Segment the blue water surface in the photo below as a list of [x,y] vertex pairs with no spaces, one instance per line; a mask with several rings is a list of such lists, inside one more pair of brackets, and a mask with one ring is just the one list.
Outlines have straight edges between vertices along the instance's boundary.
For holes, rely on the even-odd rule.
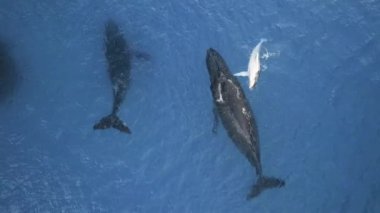
[[[17,90],[0,105],[0,212],[287,212],[380,212],[380,59],[380,2],[376,0],[337,0],[327,1],[279,0],[254,1],[250,0],[131,1],[115,0],[76,0],[62,1],[40,0],[0,0],[0,38],[7,43],[19,74]],[[205,64],[206,49],[212,47],[218,50],[226,60],[232,72],[238,72],[246,69],[250,52],[262,37],[269,40],[263,46],[274,55],[261,63],[268,68],[262,72],[256,89],[249,91],[247,78],[239,78],[255,113],[260,133],[263,170],[266,175],[284,178],[286,187],[264,191],[258,198],[246,201],[246,196],[257,179],[254,170],[228,137],[223,127],[219,126],[217,135],[212,134],[213,117],[209,78]],[[120,118],[126,122],[132,131],[130,135],[113,130],[95,131],[91,128],[99,119],[110,112],[112,104],[111,84],[106,71],[107,62],[104,56],[104,24],[110,17],[116,21],[133,48],[151,54],[150,61],[133,60],[132,81],[126,99],[120,111]]]

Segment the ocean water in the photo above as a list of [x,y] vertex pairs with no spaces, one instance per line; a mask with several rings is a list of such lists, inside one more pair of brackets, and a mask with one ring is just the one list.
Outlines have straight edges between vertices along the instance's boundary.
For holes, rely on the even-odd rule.
[[[17,84],[6,100],[0,103],[0,212],[335,212],[380,212],[380,59],[380,2],[375,0],[322,1],[282,0],[254,1],[248,0],[134,1],[112,0],[80,0],[60,1],[34,0],[24,1],[0,0],[0,36],[14,62],[17,75]],[[247,78],[239,78],[255,114],[260,135],[263,170],[268,175],[282,178],[287,182],[284,188],[267,190],[255,199],[245,200],[256,178],[254,170],[234,146],[221,125],[216,136],[212,134],[213,115],[208,73],[205,64],[206,49],[212,47],[218,50],[227,62],[232,72],[238,72],[246,69],[250,52],[262,37],[269,40],[263,46],[273,56],[261,62],[264,67],[256,89],[249,91]],[[91,128],[99,119],[110,112],[112,103],[111,84],[106,71],[107,62],[104,56],[104,24],[110,17],[118,23],[125,37],[133,48],[150,54],[150,61],[133,59],[130,88],[119,114],[132,130],[130,135],[113,130],[95,131]]]

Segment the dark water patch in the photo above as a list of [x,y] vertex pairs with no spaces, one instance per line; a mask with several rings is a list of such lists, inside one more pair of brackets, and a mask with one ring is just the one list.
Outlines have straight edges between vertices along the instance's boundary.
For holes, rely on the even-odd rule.
[[6,41],[0,40],[0,104],[5,102],[10,99],[9,98],[14,92],[17,87],[19,80],[19,76],[17,72],[15,63],[10,53],[10,45],[5,42]]

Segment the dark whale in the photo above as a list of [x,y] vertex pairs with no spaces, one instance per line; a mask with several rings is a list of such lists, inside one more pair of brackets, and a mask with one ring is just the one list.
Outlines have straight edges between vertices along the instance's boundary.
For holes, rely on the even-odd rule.
[[[247,158],[251,165],[255,167],[258,178],[250,193],[247,195],[247,199],[258,196],[262,191],[268,188],[281,187],[286,184],[283,180],[271,177],[267,177],[263,175],[260,157],[260,148],[258,131],[254,117],[251,108],[239,83],[235,76],[231,74],[226,63],[219,53],[211,48],[207,50],[206,62],[211,82],[210,87],[214,102],[214,113],[215,119],[221,118],[224,127],[227,131],[229,136],[242,154]],[[217,120],[215,120],[213,131],[215,132]]]
[[105,55],[108,62],[108,70],[109,76],[111,80],[113,92],[113,105],[111,114],[102,118],[98,123],[94,125],[93,129],[104,129],[112,127],[126,133],[132,133],[128,127],[117,115],[117,114],[124,99],[130,81],[131,59],[132,54],[130,49],[119,28],[114,21],[110,20],[105,24]]
[[10,46],[2,40],[0,40],[0,103],[2,103],[8,100],[9,96],[15,91],[18,84],[19,77],[18,72],[17,72],[15,63],[10,53]]

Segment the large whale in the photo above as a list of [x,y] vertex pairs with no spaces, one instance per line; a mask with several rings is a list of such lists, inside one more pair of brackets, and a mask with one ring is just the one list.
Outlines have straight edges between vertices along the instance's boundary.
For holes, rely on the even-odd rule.
[[224,127],[227,131],[229,136],[242,154],[244,154],[253,167],[255,167],[257,176],[258,176],[257,181],[248,195],[247,198],[252,198],[257,196],[264,190],[268,188],[281,187],[285,185],[284,181],[280,179],[272,177],[267,177],[263,175],[260,156],[260,148],[258,131],[252,111],[239,82],[230,72],[226,63],[220,54],[214,49],[211,48],[207,50],[206,62],[211,82],[210,87],[214,102],[214,113],[216,119],[220,117]]
[[104,129],[112,127],[126,133],[132,133],[128,127],[117,115],[117,114],[124,99],[129,83],[130,79],[131,61],[131,57],[132,53],[127,43],[117,25],[113,20],[108,20],[105,26],[105,55],[108,62],[108,70],[109,76],[111,80],[113,93],[113,103],[112,112],[108,115],[102,118],[98,123],[93,126],[94,129]]

